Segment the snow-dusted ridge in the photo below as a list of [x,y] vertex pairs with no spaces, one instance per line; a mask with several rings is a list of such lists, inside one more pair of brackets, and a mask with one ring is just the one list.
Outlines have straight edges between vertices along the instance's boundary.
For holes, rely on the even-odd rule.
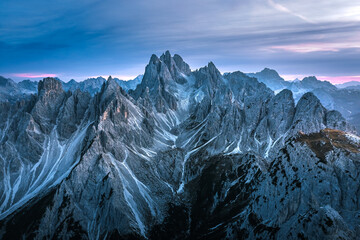
[[[84,124],[83,128],[79,128],[70,139],[65,142],[59,142],[56,127],[54,128],[49,137],[46,137],[44,151],[38,162],[33,166],[31,168],[24,166],[13,185],[10,184],[9,180],[3,182],[7,184],[7,191],[2,194],[6,194],[5,201],[2,202],[1,208],[0,221],[30,200],[38,195],[59,184],[64,178],[68,176],[71,171],[80,160],[80,153],[82,142],[85,136],[86,131],[90,124],[91,123]],[[20,191],[19,190],[19,185],[27,186]],[[9,179],[10,174],[3,177]],[[15,195],[18,197],[15,201]],[[29,180],[28,176],[31,176]]]

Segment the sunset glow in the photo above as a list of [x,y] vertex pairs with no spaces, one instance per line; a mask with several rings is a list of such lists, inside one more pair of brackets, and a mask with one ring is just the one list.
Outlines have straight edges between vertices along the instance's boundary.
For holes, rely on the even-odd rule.
[[55,74],[39,73],[14,73],[16,74],[11,74],[16,77],[27,78],[38,78],[53,77],[57,77],[57,75]]

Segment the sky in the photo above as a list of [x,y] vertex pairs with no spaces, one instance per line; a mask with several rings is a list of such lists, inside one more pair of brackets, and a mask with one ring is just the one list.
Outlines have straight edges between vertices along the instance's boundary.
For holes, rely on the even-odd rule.
[[266,67],[274,69],[287,80],[313,75],[333,83],[339,83],[354,80],[360,81],[360,1],[348,0],[183,0],[76,0],[0,0],[0,75],[11,78],[17,81],[25,79],[38,79],[48,76],[55,76],[65,81],[72,79],[81,81],[89,77],[110,75],[125,79],[130,79],[144,72],[145,67],[153,53],[160,55],[167,50],[181,55],[193,70],[205,65],[212,60],[221,72],[227,72],[239,70],[245,72],[257,72]]

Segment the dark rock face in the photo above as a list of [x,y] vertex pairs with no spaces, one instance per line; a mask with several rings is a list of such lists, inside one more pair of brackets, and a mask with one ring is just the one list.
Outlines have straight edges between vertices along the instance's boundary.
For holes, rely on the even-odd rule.
[[56,79],[46,78],[38,83],[38,94],[25,101],[14,103],[0,103],[0,176],[4,179],[0,184],[0,238],[63,239],[300,239],[356,239],[359,233],[359,187],[360,139],[339,112],[327,110],[313,93],[305,93],[296,105],[291,90],[283,90],[276,94],[263,83],[240,72],[222,75],[213,63],[192,72],[180,56],[166,52],[160,58],[152,55],[140,84],[128,93],[111,77],[103,82],[99,91],[93,94],[79,90],[64,92],[62,83]]
[[293,121],[295,114],[295,104],[293,98],[292,92],[288,90],[283,90],[275,96],[270,102],[268,108],[268,116],[269,114],[268,121],[269,127],[271,130],[270,135],[273,139],[277,139],[281,135],[285,133],[290,127]]
[[130,92],[135,100],[151,102],[157,112],[161,113],[165,113],[170,110],[176,111],[178,108],[178,97],[176,96],[178,84],[184,84],[186,81],[186,77],[185,73],[188,73],[189,69],[186,63],[180,62],[181,58],[177,58],[177,62],[171,57],[168,51],[159,58],[155,55],[152,55],[148,65],[146,67],[144,76],[141,83],[137,87],[135,90]]

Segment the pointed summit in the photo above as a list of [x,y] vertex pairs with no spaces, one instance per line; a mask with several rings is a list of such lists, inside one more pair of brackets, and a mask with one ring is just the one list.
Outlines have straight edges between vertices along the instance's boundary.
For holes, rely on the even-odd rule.
[[281,77],[280,77],[279,73],[273,69],[269,68],[265,68],[260,72],[259,73],[264,77],[275,79],[280,79],[285,80]]
[[7,78],[0,76],[0,87],[14,87],[16,85],[14,81],[12,79],[8,78]]
[[189,75],[191,72],[189,65],[183,61],[183,60],[180,56],[176,54],[172,58],[170,51],[168,50],[163,54],[161,55],[160,60],[164,62],[167,66],[169,71],[173,78],[173,79],[179,83],[183,83],[186,82],[183,75]]
[[335,90],[337,89],[336,86],[332,85],[331,83],[327,81],[323,81],[319,80],[314,76],[308,76],[310,77],[306,77],[301,81],[301,85],[305,88],[309,89],[318,89],[316,88],[329,89]]
[[320,81],[315,77],[317,76],[310,76],[303,78],[303,80],[301,81],[308,82],[315,82]]
[[145,99],[150,98],[153,105],[158,112],[165,112],[169,109],[177,109],[177,97],[168,89],[177,89],[179,84],[182,85],[187,82],[187,76],[191,74],[191,71],[188,65],[182,59],[179,55],[172,57],[170,52],[166,51],[159,58],[153,54],[150,59],[149,64],[146,66],[143,78],[141,82],[131,94],[133,98],[137,100],[141,98]]
[[309,105],[321,104],[319,99],[311,92],[308,92],[304,94],[300,99],[297,105],[297,107],[301,108],[304,104],[305,105],[311,104]]
[[290,84],[290,83],[284,80],[278,73],[278,72],[272,69],[268,68],[264,68],[262,71],[254,73],[249,73],[247,74],[248,76],[257,78],[259,82],[262,82],[266,84],[270,89],[274,91],[278,91],[288,87]]
[[113,92],[113,91],[117,91],[121,88],[120,87],[117,83],[112,77],[111,75],[110,75],[107,80],[108,81],[104,82],[104,90],[103,88],[102,92],[109,92],[106,94],[109,94]]
[[311,92],[308,92],[303,95],[299,101],[296,106],[296,110],[293,122],[295,125],[295,132],[300,131],[306,133],[318,132],[325,127],[325,121],[326,109],[322,105],[319,99]]
[[195,85],[196,87],[207,86],[207,87],[211,93],[212,92],[222,84],[222,76],[219,70],[218,70],[213,62],[209,62],[208,65],[199,69],[195,72],[196,79],[196,83]]
[[49,95],[53,94],[54,93],[60,93],[64,92],[61,82],[57,79],[51,77],[47,77],[40,81],[39,80],[38,87],[38,94],[39,96],[43,96],[44,94]]
[[76,80],[72,79],[67,83],[77,83]]
[[149,64],[156,64],[160,61],[158,57],[156,56],[158,55],[153,54],[152,55],[149,61]]
[[211,76],[213,80],[215,80],[214,84],[215,83],[218,82],[222,77],[221,73],[220,72],[212,61],[210,61],[207,66],[208,71]]
[[148,65],[146,66],[144,75],[141,82],[135,90],[134,93],[134,98],[137,99],[144,91],[148,87],[150,91],[160,88],[166,85],[172,85],[176,82],[182,84],[186,82],[186,76],[192,73],[191,72],[189,65],[184,62],[182,58],[178,54],[172,57],[170,52],[167,51],[158,58],[154,53],[151,57]]
[[114,84],[115,83],[116,85],[116,82],[114,78],[110,75],[107,80],[107,81],[108,86],[110,84]]
[[219,71],[216,67],[214,63],[211,61],[210,61],[207,66],[210,71],[215,71],[219,72]]
[[165,61],[170,62],[172,58],[172,57],[169,50],[166,51],[166,52],[161,55],[160,59],[163,61]]
[[191,70],[188,64],[185,62],[184,61],[180,55],[176,54],[173,57],[174,60],[177,66],[180,70],[181,71],[185,74],[187,75],[191,74]]

